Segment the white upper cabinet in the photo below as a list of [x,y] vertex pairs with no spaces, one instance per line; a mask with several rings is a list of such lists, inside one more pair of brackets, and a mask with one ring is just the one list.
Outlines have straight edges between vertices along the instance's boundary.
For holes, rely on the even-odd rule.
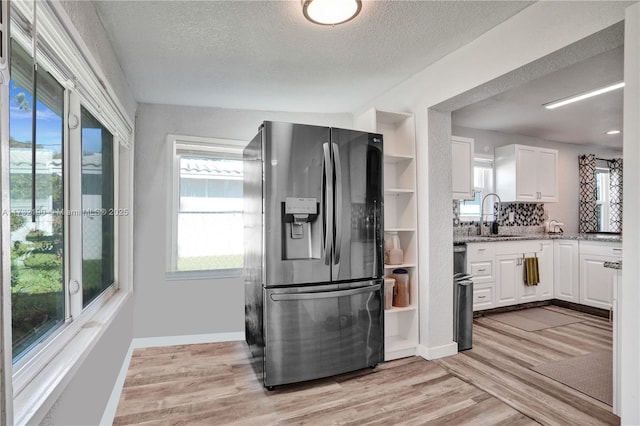
[[528,202],[558,202],[558,152],[557,150],[513,144],[495,149],[495,179],[496,191],[503,202],[519,201]]
[[474,176],[473,171],[474,149],[474,139],[454,136],[452,136],[452,193],[453,199],[462,200],[469,200],[474,199]]

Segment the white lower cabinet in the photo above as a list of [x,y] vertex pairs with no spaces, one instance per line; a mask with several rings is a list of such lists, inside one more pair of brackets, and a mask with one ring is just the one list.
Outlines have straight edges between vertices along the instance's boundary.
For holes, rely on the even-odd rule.
[[516,282],[520,276],[520,282],[522,282],[522,267],[521,263],[522,259],[520,255],[509,254],[496,256],[496,292],[495,307],[501,307],[516,304],[518,299],[516,288]]
[[556,240],[554,243],[554,298],[569,302],[580,303],[579,256],[579,243],[575,240]]
[[536,289],[537,295],[537,300],[549,300],[554,298],[555,278],[554,270],[555,248],[553,241],[549,240],[544,240],[539,242],[541,245],[541,251],[537,254],[539,266],[539,275],[540,281]]
[[609,261],[617,261],[617,258],[586,254],[580,256],[580,273],[581,277],[580,284],[580,303],[589,306],[605,309],[610,309],[612,305],[613,295],[613,278],[616,272],[615,270],[604,267],[604,262]]
[[[614,269],[605,268],[603,263],[608,261],[615,262],[622,259],[622,244],[617,242],[568,240],[525,240],[467,244],[467,271],[473,275],[474,286],[473,309],[475,311],[545,300],[557,299],[603,309],[610,309],[612,305]],[[524,258],[533,256],[538,257],[539,275],[539,284],[534,286],[524,285]]]
[[471,243],[467,245],[467,272],[473,276],[473,311],[495,308],[495,298],[494,294],[495,286],[495,243]]
[[[546,240],[534,240],[532,241],[502,242],[496,248],[496,307],[505,306],[551,299],[553,295],[554,274],[553,269],[553,242]],[[538,285],[528,286],[524,283],[524,264],[527,257],[538,257],[539,281]]]
[[585,305],[603,309],[612,309],[614,278],[616,274],[616,270],[604,267],[604,262],[608,261],[613,262],[620,261],[622,256],[622,248],[620,243],[600,243],[589,241],[580,242],[579,249],[580,278],[579,303]]

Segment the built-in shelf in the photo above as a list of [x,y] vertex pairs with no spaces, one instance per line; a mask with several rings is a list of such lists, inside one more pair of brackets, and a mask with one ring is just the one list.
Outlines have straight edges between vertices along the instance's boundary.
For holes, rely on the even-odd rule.
[[417,230],[414,228],[386,228],[385,227],[384,232],[414,232]]
[[393,195],[410,194],[415,193],[415,189],[392,188],[391,188],[385,188],[384,190],[384,194],[387,195]]
[[410,162],[410,161],[414,160],[414,156],[410,155],[400,154],[391,154],[385,153],[384,156],[384,162],[389,164],[398,163]]
[[399,268],[408,269],[409,281],[410,306],[403,308],[394,307],[385,311],[385,359],[388,360],[415,355],[418,344],[418,294],[419,288],[418,267],[415,261],[418,257],[417,236],[416,166],[415,151],[415,121],[412,113],[382,111],[374,108],[356,118],[356,126],[362,130],[383,134],[385,199],[384,206],[384,232],[398,232],[405,261],[399,265],[384,265],[385,276],[389,277],[393,275],[393,270]]
[[385,310],[385,314],[392,314],[400,312],[410,311],[414,311],[417,310],[417,306],[413,305],[409,305],[411,306],[403,307],[395,307],[395,306],[389,309]]
[[404,338],[400,336],[395,335],[393,336],[386,336],[385,341],[386,349],[389,351],[400,350],[415,347],[415,343],[413,343],[408,339]]
[[414,263],[405,263],[396,265],[385,264],[384,267],[386,269],[407,268],[411,268],[416,266],[416,264]]

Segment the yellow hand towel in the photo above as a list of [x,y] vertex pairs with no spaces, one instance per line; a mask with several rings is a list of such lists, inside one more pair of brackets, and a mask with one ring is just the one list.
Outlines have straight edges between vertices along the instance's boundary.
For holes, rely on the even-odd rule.
[[524,271],[524,284],[528,286],[533,286],[539,284],[539,274],[538,261],[537,257],[529,257],[525,258]]

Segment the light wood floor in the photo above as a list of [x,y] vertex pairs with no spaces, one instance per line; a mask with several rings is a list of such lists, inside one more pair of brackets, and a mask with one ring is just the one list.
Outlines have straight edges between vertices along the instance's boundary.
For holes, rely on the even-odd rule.
[[611,407],[530,370],[529,366],[611,348],[611,327],[606,320],[556,307],[549,308],[560,312],[583,317],[584,322],[533,332],[526,332],[486,318],[475,319],[473,349],[434,362],[412,357],[386,363],[373,370],[365,370],[301,384],[279,387],[269,393],[258,382],[250,365],[249,353],[243,342],[190,345],[140,349],[134,351],[114,421],[115,425],[138,424],[234,424],[255,425],[300,424],[316,425],[341,424],[415,425],[420,424],[449,425],[518,425],[547,424],[566,425],[619,424],[619,419],[611,413]]

